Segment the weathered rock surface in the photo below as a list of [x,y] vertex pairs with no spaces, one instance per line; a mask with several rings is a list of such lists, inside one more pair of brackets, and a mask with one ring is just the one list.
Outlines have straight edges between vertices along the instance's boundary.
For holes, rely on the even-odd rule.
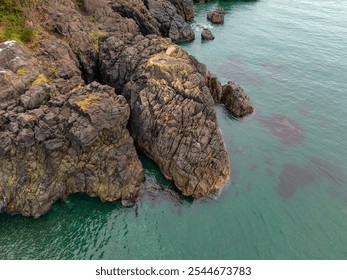
[[[130,205],[135,202],[140,185],[144,178],[142,165],[138,159],[132,138],[126,128],[130,114],[130,109],[124,97],[116,94],[113,88],[95,83],[85,86],[71,50],[65,45],[52,38],[42,40],[35,59],[27,48],[14,42],[7,42],[0,44],[0,61],[3,66],[1,73],[5,75],[7,83],[1,84],[0,139],[0,212],[5,212],[37,217],[45,213],[55,201],[71,193],[84,192],[91,196],[97,196],[106,202],[121,199],[124,205]],[[57,70],[45,70],[47,61],[51,62],[50,67],[58,66]],[[4,64],[2,58],[16,58],[11,62]],[[50,52],[52,46],[55,46],[55,52]],[[16,81],[21,81],[17,87]],[[55,78],[54,82],[49,80]]]
[[220,130],[217,124],[215,112],[213,106],[214,102],[206,83],[205,76],[207,72],[205,67],[190,56],[182,49],[172,44],[169,40],[151,36],[144,37],[138,36],[127,42],[120,43],[111,37],[101,43],[100,50],[100,59],[102,72],[108,84],[122,90],[131,107],[130,130],[138,146],[151,158],[158,164],[165,177],[173,181],[183,194],[195,197],[200,197],[219,192],[225,184],[229,177],[229,160]]
[[205,28],[204,28],[201,34],[201,39],[204,40],[214,40],[215,38],[213,34],[210,30],[211,29]]
[[217,9],[213,11],[208,12],[207,17],[207,19],[216,24],[220,24],[224,23],[224,21],[225,13],[226,13],[224,9],[220,8]]

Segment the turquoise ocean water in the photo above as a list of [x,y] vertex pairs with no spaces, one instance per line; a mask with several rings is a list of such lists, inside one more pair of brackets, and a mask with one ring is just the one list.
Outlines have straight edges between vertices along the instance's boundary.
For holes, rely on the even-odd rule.
[[[231,158],[232,178],[219,200],[194,201],[184,198],[172,199],[167,195],[159,195],[158,199],[143,199],[135,208],[123,208],[117,203],[102,203],[97,199],[92,199],[82,195],[76,195],[58,202],[46,216],[36,219],[0,214],[0,259],[347,259],[347,15],[347,4],[345,0],[260,0],[256,1],[216,1],[206,4],[196,5],[196,18],[192,24],[197,33],[197,40],[182,46],[205,64],[225,82],[233,80],[241,85],[251,97],[256,107],[256,114],[241,120],[233,120],[221,106],[217,106],[218,119]],[[172,188],[150,160],[143,158],[147,177],[163,187]],[[206,19],[206,12],[220,6],[227,10],[225,24],[220,26],[210,24]],[[213,42],[200,43],[200,26],[209,26],[216,38]]]

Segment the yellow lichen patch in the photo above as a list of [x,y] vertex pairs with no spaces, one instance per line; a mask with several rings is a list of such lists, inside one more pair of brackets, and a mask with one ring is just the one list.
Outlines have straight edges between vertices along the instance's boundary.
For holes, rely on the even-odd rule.
[[25,75],[27,71],[25,66],[23,66],[19,68],[16,72],[16,74],[21,75]]
[[101,96],[91,95],[85,99],[77,102],[76,104],[82,109],[80,110],[87,111],[88,107],[94,106],[98,106],[100,104],[97,101],[101,99]]
[[166,113],[165,116],[165,121],[167,122],[171,120],[171,115],[168,113]]
[[92,31],[91,34],[90,34],[93,40],[93,43],[95,50],[99,50],[99,38],[103,35],[105,35],[105,33],[100,31]]
[[82,86],[84,85],[80,84],[79,85],[75,87],[71,90],[70,89],[69,94],[71,94],[84,87]]
[[33,86],[38,85],[45,84],[43,83],[48,83],[49,81],[45,75],[43,74],[39,74],[35,80],[35,81],[32,82],[32,84]]
[[182,92],[184,91],[184,87],[181,81],[177,78],[173,81],[172,85],[176,91]]
[[170,56],[165,53],[160,53],[154,56],[149,59],[146,66],[149,67],[158,66],[156,67],[163,68],[178,69],[178,68],[180,65],[180,61],[175,58]]

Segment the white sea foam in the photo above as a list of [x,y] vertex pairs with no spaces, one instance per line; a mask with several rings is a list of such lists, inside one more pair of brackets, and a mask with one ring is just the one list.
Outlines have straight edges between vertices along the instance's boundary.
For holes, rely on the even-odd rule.
[[192,25],[193,30],[197,32],[201,31],[205,28],[212,29],[214,28],[211,24],[207,23],[209,24],[200,23],[196,23]]

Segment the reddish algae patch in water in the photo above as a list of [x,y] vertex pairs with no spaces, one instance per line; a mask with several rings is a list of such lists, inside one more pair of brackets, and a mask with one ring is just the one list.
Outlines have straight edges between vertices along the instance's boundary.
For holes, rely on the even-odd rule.
[[270,129],[273,135],[280,139],[281,142],[288,145],[299,144],[303,141],[304,137],[304,133],[302,128],[294,121],[283,115],[278,114],[274,114],[266,117],[258,117],[259,122],[266,127]]
[[299,189],[307,186],[314,182],[314,176],[309,170],[309,169],[300,168],[294,165],[290,164],[285,164],[283,168],[283,170],[279,178],[280,180],[279,184],[278,185],[278,191],[283,198],[288,198],[292,197],[295,192]]

